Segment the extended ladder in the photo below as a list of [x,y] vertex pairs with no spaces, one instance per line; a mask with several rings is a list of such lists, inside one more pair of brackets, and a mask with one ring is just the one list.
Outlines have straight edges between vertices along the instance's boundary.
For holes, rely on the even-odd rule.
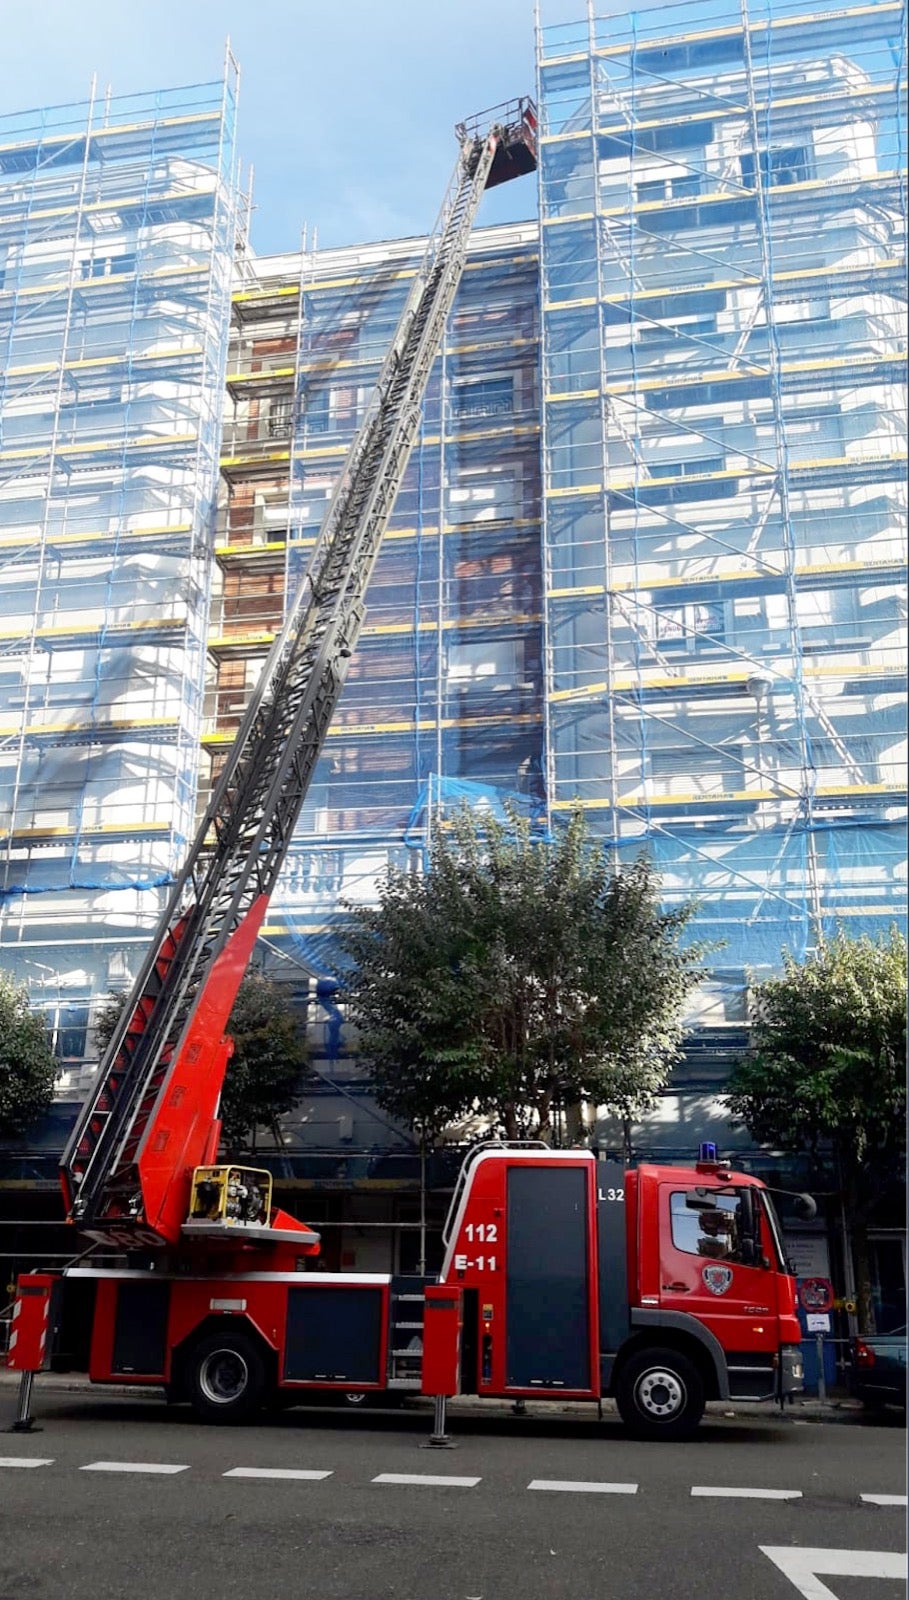
[[71,1218],[96,1238],[117,1244],[175,1242],[185,1215],[190,1169],[213,1156],[211,1134],[228,1054],[222,1036],[323,744],[363,622],[368,581],[419,427],[422,400],[465,263],[471,227],[484,189],[533,168],[537,162],[533,103],[523,100],[508,105],[458,128],[461,149],[451,183],[365,415],[336,485],[311,559],[268,660],[124,1011],[61,1161],[62,1182]]

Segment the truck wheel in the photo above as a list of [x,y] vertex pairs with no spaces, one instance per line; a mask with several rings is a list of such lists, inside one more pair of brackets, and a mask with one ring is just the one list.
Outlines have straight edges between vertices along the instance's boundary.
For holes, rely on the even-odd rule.
[[616,1400],[619,1412],[627,1428],[640,1437],[683,1439],[693,1435],[703,1414],[705,1399],[703,1382],[695,1367],[687,1357],[673,1350],[656,1348],[642,1351],[630,1357],[618,1377]]
[[232,1331],[206,1337],[189,1353],[184,1371],[186,1389],[193,1408],[203,1420],[216,1423],[235,1423],[247,1420],[262,1405],[266,1384],[265,1364],[254,1340],[241,1331]]

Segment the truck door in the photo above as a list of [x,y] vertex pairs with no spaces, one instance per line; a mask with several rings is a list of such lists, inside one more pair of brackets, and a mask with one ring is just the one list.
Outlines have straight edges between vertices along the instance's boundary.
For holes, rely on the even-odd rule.
[[506,1352],[506,1388],[592,1391],[596,1362],[592,1308],[589,1214],[590,1175],[586,1167],[567,1165],[547,1166],[510,1166],[507,1179]]
[[743,1191],[735,1188],[709,1195],[709,1204],[694,1210],[686,1202],[686,1185],[678,1181],[659,1184],[660,1308],[692,1314],[714,1333],[727,1354],[731,1390],[736,1396],[772,1393],[773,1383],[771,1361],[778,1347],[776,1273],[770,1268],[752,1263],[743,1219],[747,1217],[748,1198],[742,1199]]

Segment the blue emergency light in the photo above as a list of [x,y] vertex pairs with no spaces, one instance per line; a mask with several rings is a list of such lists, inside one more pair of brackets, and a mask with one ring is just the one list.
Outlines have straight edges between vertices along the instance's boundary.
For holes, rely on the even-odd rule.
[[698,1158],[699,1162],[717,1162],[717,1146],[715,1142],[702,1142],[699,1146],[699,1154]]

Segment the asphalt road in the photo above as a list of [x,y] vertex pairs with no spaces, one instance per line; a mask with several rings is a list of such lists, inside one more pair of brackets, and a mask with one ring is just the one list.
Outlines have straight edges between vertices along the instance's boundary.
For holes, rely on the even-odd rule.
[[[566,1414],[455,1416],[457,1450],[422,1450],[431,1418],[424,1412],[349,1414],[299,1408],[246,1428],[203,1428],[187,1409],[166,1410],[159,1401],[40,1391],[37,1406],[43,1431],[28,1435],[0,1434],[0,1600],[363,1600],[800,1600],[902,1600],[905,1539],[905,1430],[889,1418],[874,1423],[854,1414],[838,1423],[772,1417],[710,1418],[692,1443],[655,1445],[628,1440],[616,1420]],[[13,1418],[14,1392],[0,1392],[0,1427]],[[895,1497],[902,1505],[863,1500],[862,1496]]]

